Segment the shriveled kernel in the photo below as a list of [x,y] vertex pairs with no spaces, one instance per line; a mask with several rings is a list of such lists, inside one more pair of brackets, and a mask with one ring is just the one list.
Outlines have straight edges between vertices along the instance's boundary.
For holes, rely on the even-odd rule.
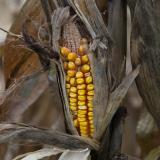
[[61,51],[62,56],[66,57],[71,51],[67,48],[65,47],[63,47],[60,49]]
[[77,85],[77,89],[82,90],[82,89],[86,89],[86,84],[80,84],[82,85]]
[[78,127],[78,120],[76,118],[73,122],[75,127]]
[[94,95],[94,91],[89,91],[87,94],[87,95],[92,96]]
[[69,70],[68,69],[67,74],[69,77],[74,77],[76,75],[76,71],[74,70]]
[[93,112],[88,112],[88,116],[93,116]]
[[66,84],[66,88],[69,89],[71,87],[70,84]]
[[78,85],[81,84],[83,84],[85,82],[84,78],[77,78],[76,81]]
[[76,74],[76,78],[83,78],[84,75],[83,74],[81,71],[78,71]]
[[78,90],[78,95],[85,95],[86,94],[86,90]]
[[77,106],[77,103],[71,102],[70,101],[70,105],[73,106]]
[[70,108],[72,111],[76,111],[77,109],[78,108],[74,106],[70,106]]
[[78,115],[81,114],[82,115],[87,114],[87,110],[78,110]]
[[82,64],[85,64],[89,62],[89,58],[88,55],[85,55],[81,57],[82,61]]
[[88,72],[84,74],[84,77],[88,77],[92,75],[90,74],[92,73]]
[[75,93],[70,92],[69,96],[73,98],[76,98],[77,96],[77,94]]
[[88,92],[89,91],[94,90],[94,85],[92,84],[88,84],[87,87]]
[[75,86],[76,84],[76,79],[75,78],[71,78],[70,80],[70,84],[71,86]]
[[90,101],[94,100],[93,99],[93,96],[87,96],[87,100]]
[[76,66],[74,62],[68,62],[68,69],[73,70],[77,69],[76,68]]
[[89,84],[93,82],[93,80],[92,76],[89,76],[88,78],[87,76],[85,80],[87,84]]
[[81,68],[81,71],[84,73],[86,73],[90,71],[90,66],[88,64],[84,64]]
[[85,101],[86,100],[86,96],[78,96],[78,100],[81,101]]
[[78,106],[78,109],[82,110],[86,110],[87,108],[87,106]]
[[73,52],[70,52],[67,57],[68,60],[71,61],[75,61],[76,57],[77,59],[77,54]]
[[66,76],[66,82],[69,82],[70,81],[70,77],[68,76]]
[[80,59],[79,57],[75,59],[75,64],[78,66],[80,66],[82,62],[81,61],[81,57]]
[[81,106],[86,105],[86,102],[84,101],[78,101],[78,105]]
[[77,88],[75,87],[71,87],[70,90],[71,92],[76,93],[77,92]]
[[66,62],[63,63],[64,70],[67,70],[68,68],[68,63]]
[[69,101],[74,103],[77,102],[77,98],[69,98]]

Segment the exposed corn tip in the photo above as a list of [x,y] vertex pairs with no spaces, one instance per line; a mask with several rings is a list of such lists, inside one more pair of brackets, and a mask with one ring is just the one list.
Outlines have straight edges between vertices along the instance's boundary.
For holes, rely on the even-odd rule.
[[83,38],[80,43],[80,47],[78,49],[78,53],[73,52],[69,49],[65,47],[61,47],[61,54],[64,58],[63,63],[64,61],[64,68],[66,75],[66,86],[69,102],[69,106],[71,113],[73,116],[73,123],[79,132],[81,136],[88,137],[93,137],[94,131],[94,119],[93,108],[94,88],[93,80],[92,76],[91,69],[89,61],[89,58],[87,54],[88,48],[88,44],[87,39]]

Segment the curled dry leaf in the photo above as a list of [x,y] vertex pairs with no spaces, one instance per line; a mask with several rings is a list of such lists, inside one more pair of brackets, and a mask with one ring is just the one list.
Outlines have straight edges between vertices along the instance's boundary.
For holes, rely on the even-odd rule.
[[14,160],[38,160],[43,158],[53,156],[51,155],[56,155],[60,153],[62,153],[62,154],[59,158],[59,160],[87,160],[89,159],[90,151],[89,149],[79,150],[66,150],[58,148],[45,148],[38,150],[34,152],[24,153],[26,154],[20,155],[18,156],[13,159]]

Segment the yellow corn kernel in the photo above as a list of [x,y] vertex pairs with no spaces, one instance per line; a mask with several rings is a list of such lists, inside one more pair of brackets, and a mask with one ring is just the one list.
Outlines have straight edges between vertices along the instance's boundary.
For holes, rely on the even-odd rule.
[[70,80],[70,84],[71,86],[75,86],[76,84],[76,79],[75,78],[71,78]]
[[77,107],[74,106],[70,106],[70,109],[73,111],[77,111]]
[[68,68],[68,63],[66,62],[63,63],[64,70],[67,70]]
[[78,110],[78,115],[83,115],[87,114],[87,110]]
[[93,116],[89,116],[88,118],[89,120],[93,120]]
[[80,59],[79,57],[75,59],[75,64],[78,66],[80,66],[82,62],[81,61],[81,57]]
[[94,133],[94,129],[91,128],[90,131],[92,135]]
[[90,126],[92,124],[94,124],[93,120],[90,120],[89,122]]
[[77,85],[77,89],[82,90],[82,89],[86,89],[86,84],[80,84],[82,85]]
[[81,67],[81,71],[84,73],[86,73],[90,71],[90,65],[86,64],[85,64]]
[[86,100],[86,96],[78,96],[78,100],[81,101],[85,101]]
[[88,108],[88,111],[93,112],[93,108]]
[[78,120],[76,118],[73,122],[75,127],[78,127]]
[[85,46],[81,45],[80,46],[78,49],[78,53],[81,57],[82,56],[86,53],[86,50]]
[[86,102],[84,101],[78,101],[78,105],[81,106],[86,105]]
[[86,130],[87,131],[88,130],[88,126],[80,126],[80,130]]
[[93,96],[87,96],[87,100],[90,101],[94,100],[93,99]]
[[84,122],[88,120],[85,118],[79,118],[78,116],[78,121],[80,122]]
[[87,105],[88,107],[93,108],[93,102],[91,101],[89,101]]
[[71,51],[67,48],[66,47],[62,47],[61,50],[62,57],[63,55],[64,57],[68,56],[68,55]]
[[90,128],[93,129],[94,129],[94,125],[90,125]]
[[85,95],[86,94],[86,90],[78,90],[78,95]]
[[83,78],[83,76],[84,76],[82,72],[78,71],[76,74],[76,78]]
[[82,64],[85,64],[89,62],[89,58],[88,55],[85,55],[81,57],[82,61]]
[[88,78],[87,76],[85,80],[87,84],[89,84],[93,82],[93,80],[92,76],[88,76]]
[[76,98],[77,96],[77,94],[75,93],[70,92],[69,96],[72,98]]
[[86,122],[79,122],[80,126],[88,126],[88,122],[84,121]]
[[67,57],[68,60],[71,61],[75,61],[76,57],[77,59],[77,54],[73,52],[70,52]]
[[78,109],[81,110],[86,110],[87,108],[87,106],[78,106]]
[[70,105],[73,106],[77,106],[77,103],[71,102],[70,101]]
[[84,78],[77,78],[76,81],[78,85],[81,84],[83,84],[85,82]]
[[93,112],[88,112],[88,116],[93,116]]
[[81,136],[88,136],[88,131],[84,130],[80,130]]
[[76,93],[77,92],[77,88],[75,87],[71,87],[70,90],[71,92]]
[[77,69],[76,68],[76,66],[74,62],[68,62],[68,69],[73,70]]
[[74,70],[69,70],[68,69],[67,74],[69,77],[74,77],[76,75],[76,71]]
[[92,73],[88,72],[83,75],[86,77],[88,77],[92,75],[90,74]]
[[86,115],[84,114],[78,114],[78,118],[86,118]]
[[94,91],[92,90],[93,91],[89,91],[87,94],[87,95],[92,96],[94,95]]
[[77,99],[75,98],[69,98],[69,101],[75,103],[77,102]]
[[69,89],[71,87],[70,84],[66,84],[66,88]]
[[70,81],[70,77],[68,76],[66,76],[66,82],[69,82]]
[[92,84],[88,84],[87,87],[88,92],[89,91],[94,90],[94,85]]

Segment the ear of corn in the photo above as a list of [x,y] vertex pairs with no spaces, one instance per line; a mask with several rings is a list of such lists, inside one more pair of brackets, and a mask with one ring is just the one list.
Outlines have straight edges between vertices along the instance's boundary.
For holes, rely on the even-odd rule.
[[87,54],[87,39],[83,38],[80,43],[80,45],[77,51],[77,53],[70,51],[71,50],[63,46],[61,49],[61,54],[63,58],[64,64],[64,69],[66,73],[66,89],[68,97],[70,110],[72,115],[73,115],[73,121],[74,125],[77,129],[79,132],[81,136],[89,137],[93,137],[94,131],[94,126],[93,119],[94,121],[93,108],[94,87],[93,81],[90,64],[89,62],[89,58]]

